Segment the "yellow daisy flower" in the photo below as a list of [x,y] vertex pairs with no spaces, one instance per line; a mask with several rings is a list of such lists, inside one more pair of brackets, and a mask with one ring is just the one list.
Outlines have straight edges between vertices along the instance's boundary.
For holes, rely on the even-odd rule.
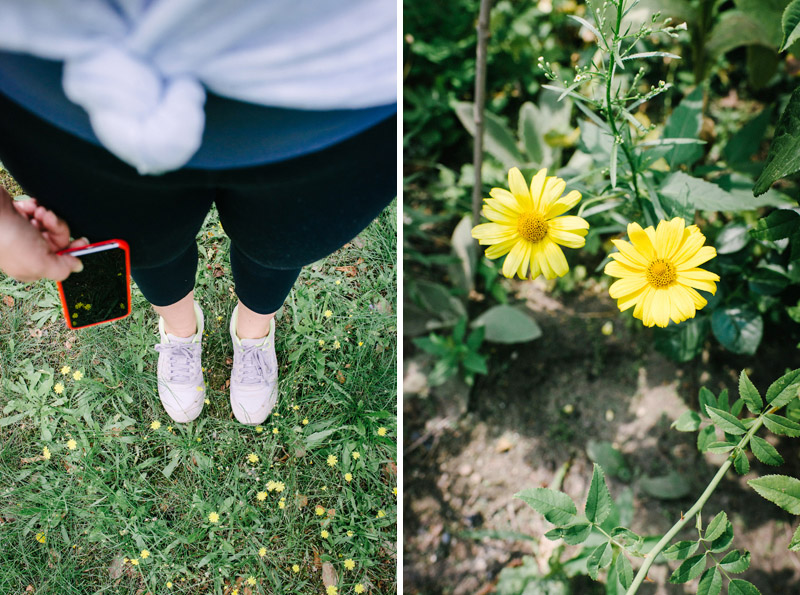
[[209,522],[213,523],[217,523],[219,520],[219,514],[216,512],[211,512],[208,516],[208,518]]
[[280,481],[275,481],[273,484],[273,489],[277,492],[281,493],[280,492],[284,491],[285,487],[285,486],[284,482]]
[[248,455],[248,460],[249,462],[254,464],[258,462],[259,458],[257,454],[253,453],[252,453]]
[[714,294],[719,277],[715,274],[697,267],[716,256],[715,248],[703,245],[706,238],[695,225],[686,226],[684,219],[676,217],[670,221],[660,221],[656,230],[651,226],[644,230],[636,223],[630,223],[627,229],[630,242],[622,240],[611,240],[619,251],[610,255],[614,260],[606,265],[604,272],[619,279],[612,284],[609,290],[611,297],[618,300],[618,306],[621,312],[634,307],[633,316],[643,321],[645,326],[666,327],[671,319],[677,324],[692,317],[708,302],[695,290],[699,289]]
[[161,425],[160,421],[156,420],[155,420],[150,424],[150,428],[153,430],[158,430],[161,426]]
[[349,473],[345,473],[344,477],[347,482],[353,481],[352,480],[352,474],[348,472]]
[[263,491],[261,491],[257,493],[257,500],[262,501],[264,501],[265,500],[267,496],[267,492]]
[[63,392],[65,387],[64,387],[63,383],[59,382],[53,386],[54,393],[58,394],[62,394]]
[[130,563],[135,566],[139,564],[139,562],[138,558],[135,558],[130,560]]
[[300,567],[298,564],[294,564],[292,567],[293,572],[298,573],[299,573],[300,569]]
[[246,580],[247,584],[251,586],[255,586],[257,582],[255,578],[256,577],[251,576]]
[[277,428],[273,428],[272,432],[273,434],[277,434],[279,433],[279,429]]
[[303,426],[304,425],[308,425],[309,421],[308,418],[304,418],[302,421]]
[[333,585],[329,585],[326,589],[326,595],[337,595],[338,591],[337,587]]
[[168,589],[172,589],[173,587],[173,583],[170,581],[169,580],[166,584],[166,586]]
[[295,404],[296,405],[293,405],[292,409],[295,410],[295,411],[300,409],[300,406]]
[[360,457],[360,453],[357,451],[353,451],[351,454],[353,460],[358,460]]
[[332,315],[333,314],[331,310],[327,310],[324,312],[324,316],[327,318],[330,318]]
[[327,464],[332,467],[333,467],[337,464],[338,460],[337,456],[330,454],[332,455],[328,455],[327,460]]
[[323,507],[318,505],[318,506],[315,507],[315,512],[317,516],[321,516],[325,514],[325,510]]
[[47,446],[43,447],[43,453],[42,455],[45,460],[50,460],[51,456],[51,452],[49,450]]
[[329,533],[328,531],[323,529],[320,534],[323,539],[327,539],[329,537]]
[[483,245],[490,245],[485,254],[487,258],[494,259],[507,254],[502,270],[504,276],[511,278],[516,274],[522,279],[535,278],[542,274],[547,280],[562,276],[568,271],[567,261],[559,245],[571,248],[580,248],[584,246],[589,225],[583,218],[575,216],[561,216],[580,202],[581,194],[575,190],[562,197],[566,185],[563,179],[553,176],[547,177],[547,169],[541,169],[533,178],[529,188],[519,168],[509,169],[508,178],[510,191],[502,188],[493,188],[490,192],[491,198],[484,199],[485,203],[482,213],[490,222],[475,226],[471,234]]
[[263,426],[258,425],[255,429],[257,433],[259,433],[263,432]]
[[355,593],[360,594],[364,593],[365,589],[365,587],[360,583],[359,583],[355,585],[354,589]]
[[73,373],[73,379],[77,381],[82,379],[83,377],[83,373],[79,370],[78,370]]
[[258,553],[260,557],[265,557],[267,552],[267,550],[265,547],[261,547]]
[[150,552],[147,550],[145,549],[141,551],[140,556],[143,559],[145,559],[149,557],[150,556]]
[[378,436],[384,437],[387,433],[387,428],[385,427],[379,427],[377,431]]
[[337,340],[335,340],[333,344],[334,349],[339,349],[341,346],[340,342]]
[[355,533],[351,530],[349,530],[348,529],[347,534],[348,537],[352,537],[354,534]]
[[286,504],[285,503],[285,498],[283,498],[279,501],[278,506],[281,509],[285,509]]
[[67,448],[71,450],[73,450],[77,448],[77,442],[73,439],[71,439],[67,441]]
[[68,375],[71,370],[70,366],[69,366],[66,365],[62,367],[60,371],[62,375]]
[[46,542],[46,535],[42,532],[40,532],[36,534],[35,538],[38,542],[42,544]]
[[355,567],[355,562],[351,559],[347,559],[344,561],[344,565],[345,569],[349,570],[353,570]]
[[379,510],[377,514],[377,518],[383,518],[387,515],[386,514],[383,510]]

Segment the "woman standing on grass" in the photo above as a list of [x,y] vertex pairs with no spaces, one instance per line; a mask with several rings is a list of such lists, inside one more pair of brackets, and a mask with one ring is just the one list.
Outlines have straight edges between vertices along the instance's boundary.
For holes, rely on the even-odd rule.
[[113,238],[125,239],[131,247],[131,272],[140,289],[159,315],[158,382],[160,400],[172,420],[188,423],[200,414],[206,397],[201,364],[203,313],[193,294],[198,257],[195,237],[213,203],[231,240],[231,268],[239,300],[229,326],[235,354],[229,395],[234,416],[243,424],[258,425],[268,416],[278,397],[274,315],[287,296],[302,267],[333,252],[363,229],[396,194],[396,3],[388,0],[352,0],[343,4],[319,0],[92,0],[78,3],[65,0],[5,0],[0,7],[0,81],[0,161],[35,200],[16,202],[0,191],[0,270],[21,281],[65,278],[82,267],[77,259],[56,251]]

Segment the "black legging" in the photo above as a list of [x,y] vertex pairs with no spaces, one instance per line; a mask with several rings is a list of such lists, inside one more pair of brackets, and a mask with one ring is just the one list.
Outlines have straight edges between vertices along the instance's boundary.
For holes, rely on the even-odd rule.
[[102,148],[56,128],[0,94],[0,160],[27,193],[68,222],[74,237],[85,236],[92,242],[115,238],[126,240],[130,244],[132,276],[148,301],[156,306],[171,305],[186,296],[194,287],[198,259],[196,237],[212,204],[216,203],[223,228],[231,240],[231,267],[238,297],[249,309],[262,314],[275,312],[286,298],[302,267],[324,257],[343,245],[367,226],[396,195],[396,117],[390,118],[339,144],[295,159],[256,167],[226,170],[184,169],[158,176],[143,176]]

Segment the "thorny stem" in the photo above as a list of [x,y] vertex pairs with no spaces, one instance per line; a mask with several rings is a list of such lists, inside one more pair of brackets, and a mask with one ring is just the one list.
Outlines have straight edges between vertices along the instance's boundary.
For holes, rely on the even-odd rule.
[[762,427],[765,414],[773,413],[779,409],[775,407],[760,415],[749,430],[743,437],[720,468],[703,493],[695,503],[652,549],[645,557],[643,564],[637,573],[626,595],[634,595],[647,576],[649,570],[656,558],[669,544],[678,532],[692,519],[698,514],[732,465],[736,454],[747,446],[753,435]]

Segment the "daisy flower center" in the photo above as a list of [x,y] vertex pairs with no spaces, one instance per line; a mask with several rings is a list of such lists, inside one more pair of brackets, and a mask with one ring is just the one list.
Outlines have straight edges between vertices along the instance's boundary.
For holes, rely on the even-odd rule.
[[541,241],[547,236],[548,228],[547,222],[543,216],[535,212],[530,211],[520,214],[518,220],[517,229],[521,237],[530,242],[537,243]]
[[651,262],[646,271],[646,279],[649,284],[654,287],[659,288],[668,287],[677,280],[677,272],[675,266],[670,262],[664,259],[656,259]]

